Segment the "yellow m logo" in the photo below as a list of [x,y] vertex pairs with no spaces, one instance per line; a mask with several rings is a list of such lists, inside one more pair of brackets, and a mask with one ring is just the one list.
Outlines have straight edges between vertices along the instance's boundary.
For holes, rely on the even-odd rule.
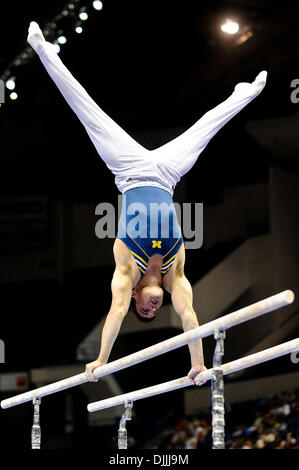
[[161,245],[162,241],[160,241],[152,240],[153,246],[152,244],[152,248],[161,248]]

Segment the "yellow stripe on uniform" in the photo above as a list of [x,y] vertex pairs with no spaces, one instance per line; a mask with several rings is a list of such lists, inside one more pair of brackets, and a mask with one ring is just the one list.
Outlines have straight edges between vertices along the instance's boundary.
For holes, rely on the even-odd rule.
[[161,273],[164,274],[166,273],[170,270],[171,266],[165,270],[161,270]]
[[176,246],[179,241],[181,237],[181,227],[180,230],[180,235],[176,242],[173,246],[168,252],[169,253],[167,253],[162,257],[165,258],[170,252],[171,251],[172,251],[175,246]]
[[131,250],[130,250],[133,255],[137,257],[137,258],[143,262],[143,265],[144,263],[147,267],[148,263],[141,258],[141,257]]
[[166,262],[161,265],[164,266],[168,264],[171,260],[177,256],[177,254],[174,255]]

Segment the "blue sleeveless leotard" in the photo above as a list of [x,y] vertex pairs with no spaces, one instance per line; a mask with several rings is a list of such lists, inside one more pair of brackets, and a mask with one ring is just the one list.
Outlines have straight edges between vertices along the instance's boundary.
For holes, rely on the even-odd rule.
[[163,257],[163,261],[160,274],[165,275],[171,267],[174,261],[179,249],[183,243],[183,239],[172,198],[169,192],[158,187],[150,186],[132,188],[124,193],[121,214],[118,227],[117,237],[124,242],[132,254],[142,275],[146,272],[149,259],[155,254],[159,254]]

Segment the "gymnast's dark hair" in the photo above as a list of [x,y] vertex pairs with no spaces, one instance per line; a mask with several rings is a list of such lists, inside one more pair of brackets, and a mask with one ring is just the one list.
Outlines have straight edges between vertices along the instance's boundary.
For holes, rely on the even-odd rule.
[[137,317],[139,321],[143,322],[148,323],[154,320],[155,318],[156,317],[147,318],[140,316],[137,311],[136,307],[136,303],[135,299],[132,298],[131,305],[131,309],[134,313],[136,317]]

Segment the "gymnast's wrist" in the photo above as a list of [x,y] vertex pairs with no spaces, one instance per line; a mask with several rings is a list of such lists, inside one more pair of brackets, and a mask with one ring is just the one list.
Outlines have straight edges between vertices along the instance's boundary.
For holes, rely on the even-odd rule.
[[107,360],[105,360],[99,355],[97,359],[98,362],[102,364],[100,365],[105,365],[107,362]]
[[205,370],[206,368],[204,362],[204,360],[203,359],[199,359],[201,360],[191,361],[191,367],[194,368],[198,369],[199,370]]

